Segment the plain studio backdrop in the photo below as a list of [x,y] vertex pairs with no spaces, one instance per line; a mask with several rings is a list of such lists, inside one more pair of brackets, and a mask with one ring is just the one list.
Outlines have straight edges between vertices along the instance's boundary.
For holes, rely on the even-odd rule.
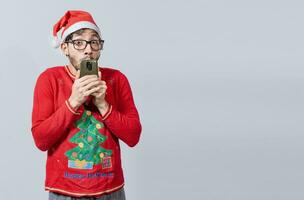
[[138,0],[118,1],[93,0],[87,1],[22,1],[10,0],[1,6],[0,54],[1,58],[0,83],[1,98],[0,189],[0,200],[34,199],[38,200],[47,199],[47,194],[44,190],[45,166],[46,153],[39,151],[35,146],[30,132],[33,91],[37,76],[48,67],[67,64],[67,60],[58,50],[54,50],[50,45],[52,27],[67,9],[80,9],[90,11],[101,29],[105,43],[100,62],[103,65],[121,70],[129,79],[140,115],[143,129],[140,143],[134,148],[129,148],[122,142],[123,166],[126,183],[125,187],[128,200],[178,199],[237,200],[283,200],[290,199],[295,200],[304,198],[304,144],[303,126],[304,42],[304,1],[260,0],[255,1],[233,0],[202,0],[192,1],[164,0],[142,1]]

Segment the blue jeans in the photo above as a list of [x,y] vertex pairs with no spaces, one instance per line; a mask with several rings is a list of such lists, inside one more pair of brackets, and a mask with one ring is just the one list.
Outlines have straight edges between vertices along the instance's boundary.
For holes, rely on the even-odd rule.
[[97,198],[95,197],[73,197],[67,196],[52,192],[49,192],[49,200],[126,200],[124,189],[125,188],[122,188],[117,191],[113,192],[109,194],[105,194]]

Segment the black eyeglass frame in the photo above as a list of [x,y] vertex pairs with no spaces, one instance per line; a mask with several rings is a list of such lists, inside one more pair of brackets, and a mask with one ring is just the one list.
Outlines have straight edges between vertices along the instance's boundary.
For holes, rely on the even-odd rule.
[[[86,49],[87,45],[90,44],[91,49],[95,51],[103,50],[103,46],[105,41],[100,39],[96,40],[91,40],[89,41],[81,39],[77,39],[73,40],[65,41],[65,43],[69,43],[73,44],[74,49],[78,50],[82,50]],[[75,42],[77,41],[84,41],[86,42],[86,46],[85,44],[84,48],[82,48],[80,49],[75,47]],[[99,41],[100,43],[100,48],[98,49],[94,49],[92,46],[92,42],[94,41]]]

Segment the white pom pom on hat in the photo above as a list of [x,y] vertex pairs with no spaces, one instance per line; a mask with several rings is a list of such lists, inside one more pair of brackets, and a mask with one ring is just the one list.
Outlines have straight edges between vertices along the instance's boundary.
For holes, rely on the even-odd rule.
[[58,48],[59,47],[61,42],[60,41],[58,37],[56,36],[54,37],[53,38],[51,42],[53,42],[51,44],[53,48]]
[[54,24],[53,31],[52,45],[54,48],[58,48],[68,35],[76,31],[84,28],[88,28],[94,30],[100,35],[100,30],[93,19],[93,18],[90,13],[86,12],[87,11],[75,10],[68,10],[62,17],[55,25]]

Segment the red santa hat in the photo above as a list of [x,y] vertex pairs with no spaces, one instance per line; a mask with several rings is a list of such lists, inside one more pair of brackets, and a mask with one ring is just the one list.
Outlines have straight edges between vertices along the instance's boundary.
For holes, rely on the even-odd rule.
[[100,30],[94,21],[92,16],[88,12],[77,10],[68,10],[64,15],[54,26],[53,29],[53,46],[54,48],[58,48],[62,42],[64,42],[65,38],[70,34],[76,31],[84,28],[88,28],[94,30],[100,35]]

